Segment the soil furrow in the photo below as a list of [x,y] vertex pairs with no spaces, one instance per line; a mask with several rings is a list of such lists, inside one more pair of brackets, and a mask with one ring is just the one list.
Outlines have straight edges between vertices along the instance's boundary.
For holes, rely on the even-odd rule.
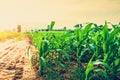
[[11,52],[16,49],[14,49],[16,45],[17,44],[12,44],[11,46],[9,45],[6,50],[6,48],[5,48],[0,55],[0,59],[5,57],[6,55],[7,57],[8,52],[10,55],[10,51]]
[[[13,40],[9,41],[5,43],[2,43],[6,46],[5,47],[3,45],[2,47],[2,52],[0,54],[0,80],[25,80],[29,79],[30,80],[37,80],[35,79],[36,77],[35,73],[33,69],[31,69],[30,62],[27,57],[26,55],[26,51],[27,47],[29,44],[27,44],[25,40],[19,41],[11,41]],[[8,44],[8,46],[5,45]],[[3,46],[4,48],[3,50]],[[1,47],[0,49],[1,51]]]

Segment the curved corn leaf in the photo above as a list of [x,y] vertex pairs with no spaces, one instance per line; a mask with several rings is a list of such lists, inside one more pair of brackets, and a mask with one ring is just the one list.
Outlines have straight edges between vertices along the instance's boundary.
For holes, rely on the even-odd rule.
[[30,60],[31,64],[31,68],[34,64],[34,57],[36,56],[32,55]]
[[113,70],[112,72],[111,68],[107,63],[99,61],[93,61],[93,65],[100,65],[100,64],[104,66],[106,69],[106,70],[110,70],[110,71],[113,75]]
[[65,68],[65,65],[63,64],[59,61],[58,64],[60,67]]
[[50,30],[52,30],[55,24],[55,21],[51,21],[50,26]]
[[85,80],[89,80],[89,76],[90,72],[94,69],[94,66],[91,60],[88,64],[88,66],[85,72],[86,78],[85,76]]
[[83,36],[87,36],[88,33],[93,23],[90,23],[85,26],[85,27],[82,31],[82,33],[81,31],[79,36],[80,38],[80,42],[83,38]]
[[[102,69],[95,69],[93,70],[96,74],[95,75],[97,76],[97,73],[102,72],[102,74],[101,75],[105,77],[105,80],[110,80],[109,76],[108,76],[107,72]],[[88,79],[92,80],[90,79],[94,76],[90,75],[92,76]]]
[[30,45],[27,49],[27,57],[29,57],[30,53]]
[[93,23],[89,23],[89,25],[88,23],[82,31],[82,35],[86,34],[84,33],[88,33],[88,32],[91,27]]

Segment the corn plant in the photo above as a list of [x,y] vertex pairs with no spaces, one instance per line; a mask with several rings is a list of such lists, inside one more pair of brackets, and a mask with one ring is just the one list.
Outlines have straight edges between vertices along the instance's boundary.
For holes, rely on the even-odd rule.
[[99,25],[92,23],[87,23],[85,27],[81,24],[79,24],[75,25],[75,29],[73,30],[66,30],[62,32],[56,32],[52,31],[54,27],[55,23],[53,20],[50,24],[50,29],[43,34],[39,34],[42,32],[32,32],[28,34],[33,38],[33,40],[34,44],[38,50],[39,52],[37,56],[38,61],[39,65],[40,76],[44,77],[45,80],[49,79],[50,80],[54,80],[59,79],[57,80],[65,79],[69,79],[88,80],[118,80],[120,75],[120,25],[112,25],[113,27],[111,30],[108,25],[110,23],[106,22],[105,21],[105,25]]

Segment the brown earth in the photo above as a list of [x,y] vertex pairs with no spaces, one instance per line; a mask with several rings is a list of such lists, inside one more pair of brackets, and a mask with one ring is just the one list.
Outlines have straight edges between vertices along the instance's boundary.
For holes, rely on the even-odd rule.
[[37,75],[34,70],[35,69],[32,69],[30,65],[30,61],[26,54],[26,49],[27,51],[28,46],[31,46],[25,41],[27,40],[16,41],[18,40],[12,39],[10,40],[8,40],[4,42],[0,42],[0,80],[39,80],[37,79]]

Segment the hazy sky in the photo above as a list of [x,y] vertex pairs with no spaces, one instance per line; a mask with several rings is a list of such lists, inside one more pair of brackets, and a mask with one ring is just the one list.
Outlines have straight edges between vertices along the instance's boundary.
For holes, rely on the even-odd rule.
[[27,27],[36,26],[45,26],[50,23],[51,20],[56,21],[56,28],[61,28],[64,26],[66,26],[70,28],[77,23],[90,22],[94,22],[100,24],[104,24],[105,19],[106,20],[117,24],[120,20],[120,0],[0,0],[0,28],[1,30],[7,28],[12,28],[20,24],[24,27],[27,26]]

